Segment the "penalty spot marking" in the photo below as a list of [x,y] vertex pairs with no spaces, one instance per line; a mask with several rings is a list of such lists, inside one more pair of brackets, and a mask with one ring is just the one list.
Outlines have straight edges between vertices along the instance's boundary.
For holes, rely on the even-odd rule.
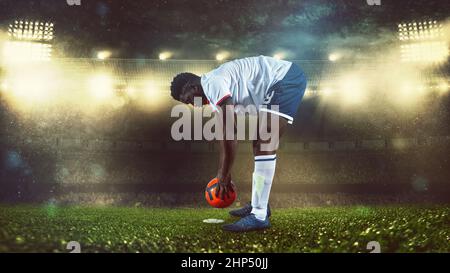
[[203,221],[204,223],[213,224],[217,224],[222,223],[225,221],[221,219],[204,219]]

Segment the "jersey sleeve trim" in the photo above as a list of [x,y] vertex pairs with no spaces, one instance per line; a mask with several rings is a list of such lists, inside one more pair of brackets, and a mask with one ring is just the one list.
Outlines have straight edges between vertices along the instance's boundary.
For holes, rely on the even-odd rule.
[[231,95],[229,92],[228,94],[227,94],[219,100],[216,104],[216,106],[220,106],[221,103],[226,99],[232,96]]

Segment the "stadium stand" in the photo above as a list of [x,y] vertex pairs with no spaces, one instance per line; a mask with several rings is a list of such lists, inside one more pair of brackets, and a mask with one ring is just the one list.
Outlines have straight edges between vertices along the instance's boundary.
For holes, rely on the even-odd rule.
[[[218,65],[216,61],[198,61],[113,60],[65,59],[59,61],[70,76],[61,92],[78,92],[79,81],[86,81],[90,71],[106,70],[113,73],[116,91],[124,89],[124,85],[130,84],[141,88],[150,75],[163,98],[164,108],[142,109],[130,100],[120,107],[100,106],[94,114],[70,102],[18,111],[0,93],[0,152],[2,165],[0,175],[0,199],[25,200],[47,200],[52,197],[62,202],[88,202],[109,203],[174,204],[191,200],[192,193],[201,191],[208,180],[214,176],[217,166],[217,143],[202,141],[171,141],[170,128],[174,118],[170,118],[170,106],[175,105],[170,99],[168,87],[174,74],[189,70],[201,74]],[[333,193],[378,194],[405,196],[410,193],[446,193],[449,185],[450,164],[448,156],[450,148],[450,123],[448,109],[449,96],[435,96],[431,93],[413,112],[388,106],[381,100],[373,100],[370,109],[344,110],[333,104],[324,106],[320,96],[307,96],[302,104],[294,127],[289,130],[280,147],[274,190],[276,195],[308,193],[325,196]],[[352,63],[334,64],[301,60],[300,64],[309,77],[311,94],[320,89],[324,82],[331,82],[338,77],[341,70],[358,69],[370,73],[379,63],[368,63],[365,67]],[[251,185],[251,170],[253,166],[250,142],[244,142],[239,145],[238,155],[233,171],[233,177],[245,196]],[[439,69],[430,74],[416,75],[431,83],[436,76],[447,77],[448,73]],[[328,197],[317,197],[320,204],[335,203]]]

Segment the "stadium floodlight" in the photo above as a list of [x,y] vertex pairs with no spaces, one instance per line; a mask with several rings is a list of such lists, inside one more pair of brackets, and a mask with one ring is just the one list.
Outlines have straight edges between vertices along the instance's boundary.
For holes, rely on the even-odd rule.
[[51,42],[54,37],[53,27],[54,29],[54,23],[37,21],[17,20],[8,25],[8,31],[9,41],[5,42],[3,50],[3,57],[6,62],[10,64],[17,63],[21,63],[29,61],[48,61],[51,59],[52,47]]
[[8,30],[8,34],[12,39],[19,40],[34,41],[49,42],[53,40],[54,36],[54,27],[53,23],[36,21],[27,21],[17,20],[13,23],[9,24]]
[[227,52],[219,52],[216,56],[216,60],[218,61],[222,61],[226,60],[229,56],[229,53]]
[[285,58],[285,53],[279,52],[278,52],[274,54],[273,57],[274,58],[278,60],[281,60]]
[[441,81],[441,82],[437,84],[437,88],[440,93],[445,93],[449,91],[450,90],[450,86],[448,82],[446,81]]
[[52,49],[52,45],[43,43],[36,42],[14,41],[7,41],[4,45],[3,52],[3,56],[5,61],[10,64],[14,64],[21,63],[29,61],[49,61],[51,58]]
[[341,54],[337,53],[331,53],[328,58],[330,60],[328,61],[335,62],[337,61],[342,57]]
[[172,53],[170,52],[163,52],[159,54],[159,59],[162,60],[166,60],[172,57]]
[[101,60],[104,60],[110,58],[112,54],[110,51],[104,50],[103,51],[99,51],[97,54],[97,58]]
[[398,25],[399,39],[402,41],[419,41],[437,39],[443,38],[444,34],[443,29],[443,25],[434,20],[428,20],[430,21],[416,22],[406,23],[402,23]]
[[402,43],[400,50],[401,52],[401,60],[404,62],[412,62],[431,63],[442,62],[447,60],[449,54],[448,49],[448,43],[445,42],[444,35],[443,25],[435,20],[427,20],[427,21],[404,23],[398,24],[398,31],[399,39]]
[[449,55],[448,47],[446,42],[442,41],[433,41],[429,42],[422,42],[404,45],[401,45],[401,58],[403,62],[408,62],[437,63],[441,62],[446,61]]

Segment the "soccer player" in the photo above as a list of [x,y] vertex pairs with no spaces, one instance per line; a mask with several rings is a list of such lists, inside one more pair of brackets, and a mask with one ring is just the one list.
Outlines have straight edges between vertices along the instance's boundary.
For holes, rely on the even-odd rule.
[[[240,59],[224,63],[217,68],[201,76],[190,73],[182,73],[175,76],[171,84],[171,94],[174,99],[186,104],[194,104],[194,97],[201,97],[202,105],[209,104],[215,112],[219,112],[223,115],[217,115],[221,120],[223,128],[227,122],[226,108],[253,105],[260,115],[264,111],[268,119],[259,119],[258,126],[258,133],[262,125],[272,136],[277,133],[277,140],[283,135],[288,124],[292,124],[306,88],[306,78],[303,71],[294,63],[265,56],[258,56]],[[253,140],[254,168],[252,180],[252,201],[242,208],[230,211],[231,215],[241,217],[237,222],[222,226],[225,231],[241,232],[264,229],[270,227],[269,218],[271,214],[268,204],[271,187],[275,172],[276,160],[276,153],[279,142],[271,139],[263,138],[258,134],[256,140]],[[231,180],[231,171],[235,156],[237,145],[236,137],[231,139],[225,137],[220,141],[220,161],[217,176],[219,181],[216,193],[221,197],[234,190]],[[272,118],[278,119],[278,128],[278,132],[271,131]],[[228,131],[224,129],[224,135]]]

